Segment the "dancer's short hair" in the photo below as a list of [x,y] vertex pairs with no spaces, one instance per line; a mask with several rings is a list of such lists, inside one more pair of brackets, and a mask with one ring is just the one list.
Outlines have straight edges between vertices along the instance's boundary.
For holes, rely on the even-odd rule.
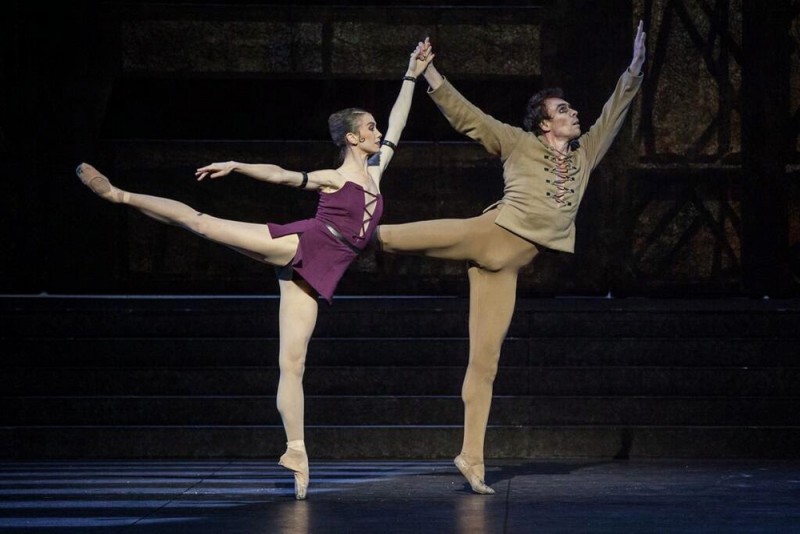
[[554,88],[546,88],[539,91],[530,98],[527,105],[525,115],[523,119],[523,126],[524,130],[532,132],[538,136],[544,133],[541,129],[540,125],[542,121],[551,118],[546,107],[545,102],[548,98],[564,98],[564,94],[561,88],[556,87]]

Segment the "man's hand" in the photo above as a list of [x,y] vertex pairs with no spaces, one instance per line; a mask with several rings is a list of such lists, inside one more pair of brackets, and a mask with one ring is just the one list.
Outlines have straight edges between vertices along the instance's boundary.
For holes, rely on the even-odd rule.
[[645,42],[646,34],[643,30],[643,21],[640,20],[638,26],[633,48],[633,55],[631,63],[628,69],[633,76],[638,76],[642,71],[642,67],[644,63],[646,54]]
[[434,56],[430,42],[427,36],[424,41],[420,41],[417,45],[416,49],[412,52],[407,73],[407,74],[416,78],[421,75],[433,60]]

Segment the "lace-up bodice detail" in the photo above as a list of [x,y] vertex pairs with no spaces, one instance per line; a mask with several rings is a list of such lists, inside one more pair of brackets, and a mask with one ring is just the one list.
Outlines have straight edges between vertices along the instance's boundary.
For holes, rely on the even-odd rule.
[[572,197],[575,192],[574,183],[576,179],[577,169],[573,162],[573,153],[571,152],[564,154],[550,147],[551,153],[545,155],[545,159],[549,161],[552,167],[544,167],[549,176],[545,179],[548,186],[546,191],[546,195],[551,198],[559,206],[572,206]]
[[382,214],[383,203],[381,194],[371,193],[355,182],[347,181],[340,189],[332,193],[320,193],[320,199],[316,218],[335,227],[350,242],[357,247],[363,249],[371,236]]
[[364,239],[375,214],[375,212],[378,206],[379,195],[370,192],[364,189],[364,210],[362,223],[360,231],[358,235],[353,237],[355,238]]

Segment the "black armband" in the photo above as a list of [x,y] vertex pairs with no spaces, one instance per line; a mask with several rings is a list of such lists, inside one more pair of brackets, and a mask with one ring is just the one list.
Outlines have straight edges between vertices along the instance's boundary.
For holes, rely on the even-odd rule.
[[417,79],[416,77],[408,75],[406,75],[403,77],[403,81],[410,81],[413,83],[415,83]]
[[396,144],[388,140],[383,140],[382,139],[381,144],[389,147],[393,149],[393,150],[397,150],[397,148]]
[[301,170],[302,174],[302,181],[300,185],[299,184],[299,188],[304,189],[306,186],[308,182],[308,176],[307,172]]

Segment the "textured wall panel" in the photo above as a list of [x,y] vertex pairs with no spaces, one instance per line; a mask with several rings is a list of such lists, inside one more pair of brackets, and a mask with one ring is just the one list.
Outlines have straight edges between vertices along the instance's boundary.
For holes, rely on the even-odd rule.
[[168,72],[193,73],[212,73],[216,72],[261,74],[268,73],[322,72],[322,24],[311,22],[225,21],[187,20],[132,20],[123,22],[121,28],[122,66],[125,73]]
[[710,3],[698,0],[640,0],[634,3],[634,21],[642,17],[647,21],[648,43],[648,80],[644,87],[641,115],[636,117],[643,139],[643,156],[654,161],[718,162],[736,159],[741,151],[741,124],[740,109],[742,23],[741,18],[741,0],[729,0]]

